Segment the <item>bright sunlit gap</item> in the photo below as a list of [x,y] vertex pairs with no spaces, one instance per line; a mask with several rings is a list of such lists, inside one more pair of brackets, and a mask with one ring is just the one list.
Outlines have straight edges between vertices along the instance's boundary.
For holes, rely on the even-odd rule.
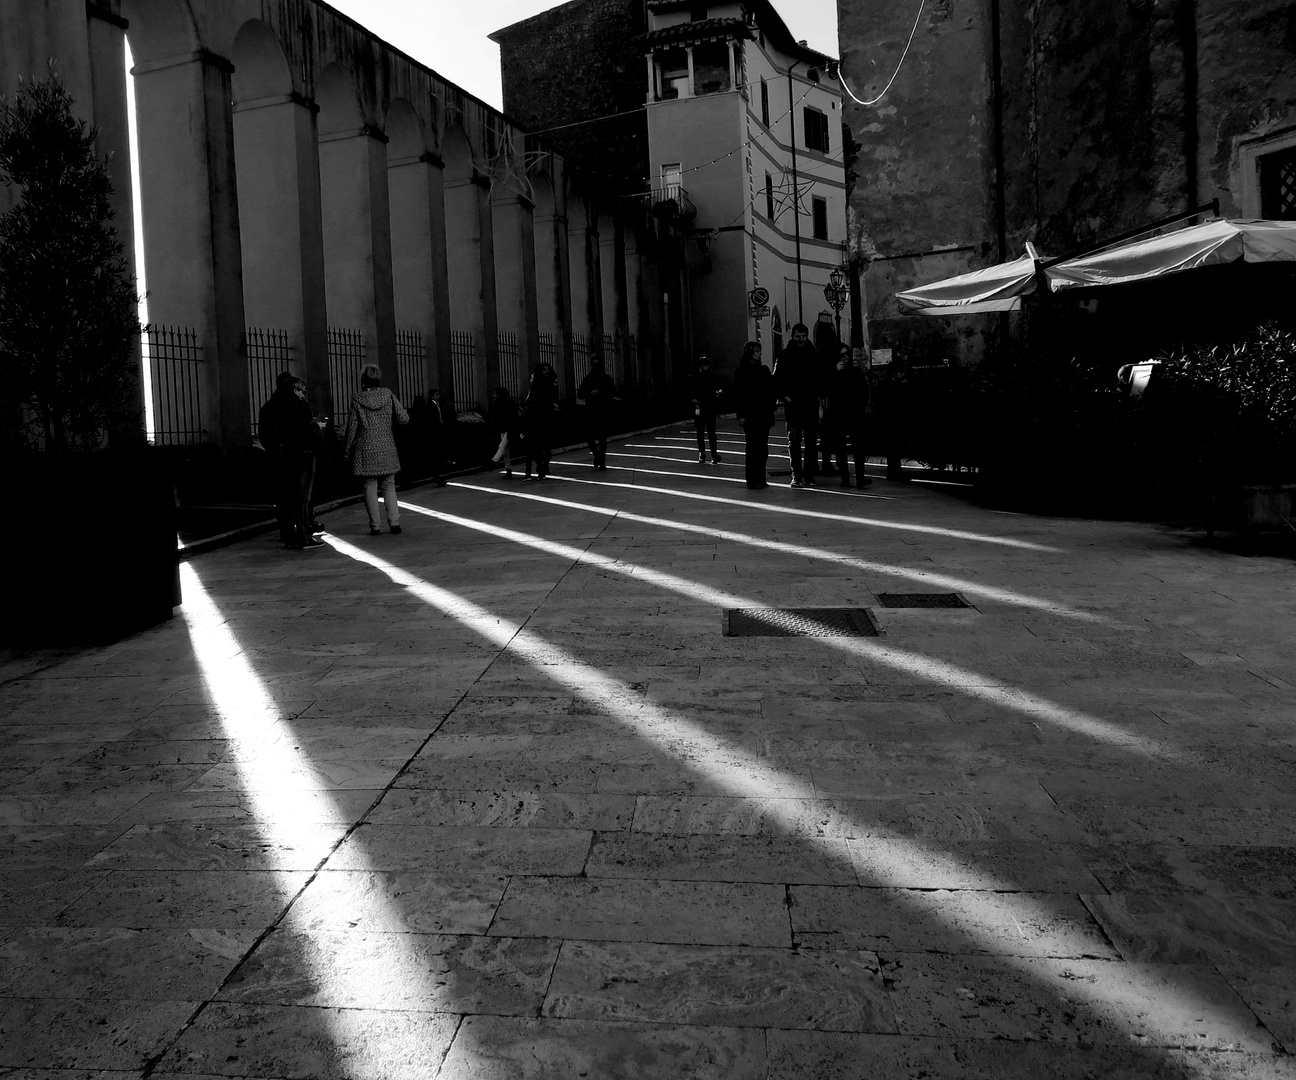
[[[959,877],[962,903],[954,917],[928,910],[919,917],[936,919],[1002,964],[1035,981],[1046,995],[1057,991],[1042,980],[1033,955],[1004,955],[994,936],[977,927],[1002,925],[1006,914],[1017,927],[1053,925],[1056,916],[1043,901],[949,853],[943,853],[877,825],[862,826],[840,809],[840,801],[818,799],[812,787],[667,708],[653,703],[621,681],[525,628],[352,544],[328,534],[323,538],[341,554],[377,569],[396,585],[527,663],[585,703],[625,727],[688,770],[699,773],[734,798],[759,800],[758,811],[782,833],[816,846],[830,858],[843,861],[838,840],[849,837],[879,841],[856,860],[848,854],[846,868],[875,887],[908,889],[915,878]],[[1150,1003],[1172,997],[1204,1019],[1212,1008],[1183,984],[1168,992],[1165,982],[1127,964],[1114,964],[1111,985],[1084,978],[1067,980],[1067,992],[1094,1008],[1098,1022],[1112,1024],[1111,1001],[1128,1001],[1131,993]],[[637,567],[610,567],[622,573],[662,585],[670,577]],[[588,560],[588,553],[531,538],[539,550],[569,552]],[[816,808],[813,832],[795,808],[808,805]],[[1143,1032],[1123,1024],[1131,1044],[1146,1047]],[[508,540],[521,535],[488,526],[481,530]],[[456,519],[409,504],[408,509],[450,522]]]
[[[133,72],[134,62],[128,37],[124,42],[126,100],[133,225],[133,241],[135,261],[136,289],[138,296],[137,315],[141,328],[149,324],[145,254],[137,105]],[[154,408],[151,359],[147,334],[141,334],[141,377],[143,388],[146,433],[151,442],[156,429]]]
[[[1152,757],[1178,761],[1184,756],[1177,750],[1149,737],[1131,734],[1119,726],[941,660],[885,645],[869,639],[840,637],[829,634],[815,639],[818,644],[844,652],[1018,713],[1095,739]],[[402,509],[520,544],[577,563],[583,562],[638,581],[645,581],[683,597],[719,609],[757,608],[765,605],[678,576],[492,524],[401,502]]]
[[742,533],[670,519],[641,515],[612,507],[605,507],[559,499],[530,492],[513,491],[455,481],[452,486],[482,493],[526,500],[612,517],[620,521],[629,521],[698,535],[798,557],[828,562],[856,570],[909,580],[971,594],[993,601],[1033,609],[1049,614],[1085,622],[1108,623],[1110,619],[1053,602],[968,580],[923,570],[910,569],[896,564],[873,562],[823,548],[766,539]]
[[749,510],[822,520],[829,520],[876,528],[938,536],[1018,549],[1060,554],[1061,549],[1028,541],[921,524],[894,522],[885,520],[780,506],[764,502],[758,503],[653,486],[561,476],[551,473],[551,478],[573,483],[669,495],[674,497],[739,507]]

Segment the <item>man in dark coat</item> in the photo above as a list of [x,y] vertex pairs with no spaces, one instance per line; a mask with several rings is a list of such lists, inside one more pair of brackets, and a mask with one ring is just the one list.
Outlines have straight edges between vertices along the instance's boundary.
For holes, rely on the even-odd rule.
[[526,414],[524,440],[524,450],[526,457],[526,479],[530,478],[533,459],[535,464],[537,479],[542,480],[547,476],[550,465],[555,413],[558,409],[559,385],[556,372],[548,362],[540,362],[531,378],[528,395],[525,402]]
[[697,371],[692,378],[692,399],[699,457],[699,463],[705,463],[708,437],[712,463],[719,464],[721,459],[717,451],[716,422],[723,390],[722,383],[711,367],[709,359],[705,356],[700,356],[697,363]]
[[[807,327],[799,322],[792,327],[792,339],[779,356],[774,373],[776,393],[784,404],[788,431],[788,442],[793,474],[792,487],[801,487],[812,484],[815,471],[822,375],[820,354],[809,341]],[[803,461],[803,447],[806,455]]]
[[577,392],[578,399],[584,403],[588,445],[593,456],[594,469],[606,470],[606,455],[612,402],[615,395],[615,385],[610,376],[606,374],[602,359],[596,357],[591,360],[589,373],[582,379]]
[[836,449],[841,486],[851,486],[847,454],[849,450],[855,461],[857,487],[864,487],[873,483],[865,474],[865,436],[870,393],[868,375],[856,365],[850,347],[843,345],[832,384],[828,391],[825,418],[832,442]]
[[315,526],[312,505],[312,496],[317,454],[320,447],[320,430],[305,395],[305,384],[286,370],[277,376],[275,392],[259,411],[258,439],[269,455],[275,487],[276,511],[281,539],[287,547],[300,550],[317,548],[323,543],[314,538]]
[[745,435],[745,475],[748,488],[754,490],[768,488],[767,469],[769,433],[773,425],[776,398],[772,375],[768,367],[761,363],[762,347],[758,342],[749,341],[746,345],[734,376],[734,401],[736,413]]

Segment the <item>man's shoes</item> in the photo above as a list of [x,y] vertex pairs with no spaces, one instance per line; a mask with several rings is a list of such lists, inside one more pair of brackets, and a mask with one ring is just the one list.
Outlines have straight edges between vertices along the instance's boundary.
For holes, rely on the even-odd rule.
[[370,537],[377,536],[381,535],[381,528],[375,526],[371,526],[369,532]]
[[699,460],[698,458],[700,464],[706,464],[706,457],[705,453],[699,453]]
[[316,550],[327,546],[324,541],[312,536],[302,540],[296,540],[288,543],[284,546],[289,550],[302,551]]
[[327,531],[324,525],[316,520],[309,528],[310,534],[316,536],[320,535]]
[[400,525],[396,524],[392,524],[390,527],[390,532],[394,535],[399,535],[402,533],[402,529]]
[[721,458],[719,454],[713,453],[711,457],[712,464],[721,464]]
[[794,478],[790,483],[789,487],[796,488],[802,488],[808,485],[804,479],[798,478]]

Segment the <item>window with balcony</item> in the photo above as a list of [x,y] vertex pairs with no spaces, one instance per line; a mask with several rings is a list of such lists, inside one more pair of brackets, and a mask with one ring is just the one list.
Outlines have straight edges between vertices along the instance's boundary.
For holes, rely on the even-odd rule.
[[828,240],[828,216],[826,199],[815,196],[812,200],[813,238],[817,240]]
[[805,148],[825,154],[830,152],[828,116],[815,108],[805,107],[803,115],[803,127]]
[[670,163],[660,165],[660,198],[667,199],[678,199],[682,181],[682,168],[681,163]]

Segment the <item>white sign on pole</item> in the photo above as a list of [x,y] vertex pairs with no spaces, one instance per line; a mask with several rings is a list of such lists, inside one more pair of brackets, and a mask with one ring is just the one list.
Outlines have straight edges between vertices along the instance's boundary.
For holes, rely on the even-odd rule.
[[893,350],[889,348],[878,348],[873,350],[872,355],[872,367],[883,366],[891,364],[893,359]]

